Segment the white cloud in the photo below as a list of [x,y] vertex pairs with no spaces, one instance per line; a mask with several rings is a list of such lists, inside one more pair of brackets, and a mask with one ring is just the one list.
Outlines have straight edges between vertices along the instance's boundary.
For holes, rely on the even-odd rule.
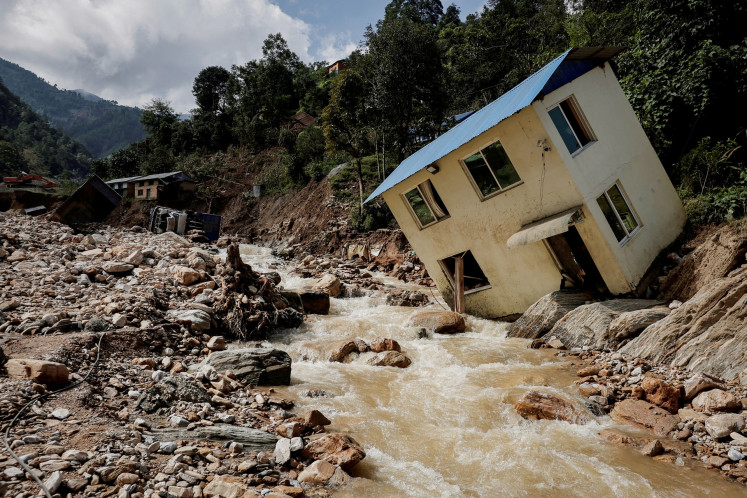
[[47,80],[64,88],[83,88],[107,99],[118,100],[121,104],[142,106],[155,97],[169,99],[177,111],[184,112],[195,106],[190,87],[199,70],[211,65],[231,66],[261,57],[262,42],[268,34],[280,32],[301,59],[309,61],[310,25],[285,13],[269,0],[64,0],[4,0],[0,6],[0,56],[33,71]]
[[320,46],[317,51],[318,58],[331,63],[347,57],[357,48],[358,44],[352,40],[351,32],[344,32],[325,35],[319,41]]

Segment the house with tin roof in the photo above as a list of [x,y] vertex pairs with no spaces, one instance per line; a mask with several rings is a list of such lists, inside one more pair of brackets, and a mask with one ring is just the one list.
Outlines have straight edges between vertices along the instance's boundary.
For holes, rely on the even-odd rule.
[[133,180],[136,199],[159,200],[166,198],[179,198],[194,192],[196,188],[196,181],[181,171],[175,171],[138,177]]
[[542,296],[564,287],[588,288],[616,295],[633,293],[657,254],[678,237],[686,218],[679,198],[608,62],[623,49],[616,47],[586,47],[568,50],[512,89],[404,160],[365,201],[381,195],[444,297],[455,309],[486,317],[499,317],[521,313]]

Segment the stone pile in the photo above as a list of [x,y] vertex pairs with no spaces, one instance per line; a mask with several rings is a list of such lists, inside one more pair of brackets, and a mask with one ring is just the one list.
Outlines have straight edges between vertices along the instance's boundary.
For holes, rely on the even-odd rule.
[[578,371],[578,388],[592,411],[601,409],[601,413],[608,413],[615,421],[649,431],[660,440],[661,448],[649,447],[651,441],[608,430],[602,436],[619,443],[637,445],[644,453],[664,461],[680,463],[687,458],[696,458],[706,465],[742,482],[747,482],[747,433],[745,424],[747,417],[747,388],[735,381],[728,382],[703,373],[695,373],[674,367],[655,365],[642,358],[636,358],[617,352],[572,350],[571,355],[589,363]]
[[[212,330],[217,326],[214,305],[222,303],[231,289],[232,269],[219,257],[217,249],[207,245],[196,244],[170,231],[156,236],[137,227],[127,231],[101,225],[90,226],[91,234],[76,233],[71,227],[42,219],[0,213],[0,222],[4,228],[0,234],[0,308],[0,332],[32,334],[115,328],[130,326],[145,328],[163,320],[181,323],[200,331]],[[287,303],[279,293],[272,293],[275,283],[247,268],[246,285],[240,297],[250,309],[255,330],[262,327],[268,330],[282,320]]]
[[[87,235],[76,234],[71,228],[39,219],[0,213],[0,305],[0,357],[7,360],[0,374],[0,429],[3,433],[11,418],[35,395],[67,386],[72,388],[31,405],[11,431],[9,445],[53,493],[61,496],[178,497],[257,496],[325,496],[352,478],[347,473],[366,453],[350,436],[324,431],[331,422],[319,412],[292,413],[293,402],[260,385],[280,385],[289,383],[291,364],[288,354],[262,344],[237,350],[229,348],[225,337],[214,334],[231,331],[223,324],[227,314],[219,308],[229,295],[242,311],[252,311],[268,331],[291,304],[276,289],[273,275],[261,275],[223,262],[213,247],[196,244],[174,234],[153,235],[136,228],[122,231],[100,226]],[[26,471],[5,452],[0,455],[0,496],[37,496],[39,488]]]

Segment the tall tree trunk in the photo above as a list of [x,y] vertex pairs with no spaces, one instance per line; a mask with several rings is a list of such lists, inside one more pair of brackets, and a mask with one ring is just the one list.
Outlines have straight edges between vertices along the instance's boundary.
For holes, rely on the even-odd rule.
[[363,191],[362,168],[362,162],[360,157],[357,157],[356,160],[357,173],[359,190],[360,208],[359,214],[362,216],[363,211]]

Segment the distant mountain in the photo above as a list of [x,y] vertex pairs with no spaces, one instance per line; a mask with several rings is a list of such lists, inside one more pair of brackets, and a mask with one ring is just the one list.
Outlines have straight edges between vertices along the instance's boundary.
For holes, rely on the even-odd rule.
[[34,173],[56,177],[66,176],[80,178],[88,172],[91,156],[85,147],[62,132],[54,128],[7,88],[0,78],[0,176],[16,176],[21,170]]
[[92,93],[86,91],[82,89],[74,89],[76,90],[72,90],[77,93],[86,100],[88,101],[95,102],[99,102],[104,100],[104,99]]
[[69,135],[83,144],[95,158],[104,157],[145,137],[146,133],[140,121],[141,113],[139,108],[120,106],[115,102],[105,100],[83,90],[63,90],[51,85],[33,73],[16,64],[0,58],[0,76],[9,90],[18,96],[36,112],[46,117],[53,126],[59,127]]

